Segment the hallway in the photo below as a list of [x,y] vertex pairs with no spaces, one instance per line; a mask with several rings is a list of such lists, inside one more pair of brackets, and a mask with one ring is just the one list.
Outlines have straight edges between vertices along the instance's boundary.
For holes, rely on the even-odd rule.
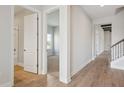
[[111,69],[110,66],[109,56],[108,52],[104,52],[100,55],[94,60],[90,63],[83,69],[78,73],[78,75],[73,78],[74,82],[72,82],[72,86],[77,86],[92,87],[120,87],[124,86],[124,72],[123,70]]
[[[112,87],[124,87],[124,72],[123,70],[111,69],[110,66],[109,56],[108,52],[103,52],[103,53],[96,58],[96,59],[91,62],[79,72],[74,76],[72,78],[72,82],[71,82],[68,84],[67,85],[60,82],[59,81],[56,77],[49,75],[34,75],[30,73],[26,74],[28,72],[25,72],[19,69],[20,70],[15,71],[16,75],[19,75],[17,76],[15,76],[15,86],[18,87],[23,86],[30,87],[28,86],[35,87],[46,87],[44,86],[53,87],[76,87],[74,86],[81,87]],[[17,78],[18,77],[18,81]]]

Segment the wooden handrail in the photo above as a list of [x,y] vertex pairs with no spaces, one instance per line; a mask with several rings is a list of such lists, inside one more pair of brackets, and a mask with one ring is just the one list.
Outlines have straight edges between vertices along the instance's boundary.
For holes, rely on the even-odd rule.
[[121,40],[111,46],[111,48],[115,46],[124,41],[124,39]]

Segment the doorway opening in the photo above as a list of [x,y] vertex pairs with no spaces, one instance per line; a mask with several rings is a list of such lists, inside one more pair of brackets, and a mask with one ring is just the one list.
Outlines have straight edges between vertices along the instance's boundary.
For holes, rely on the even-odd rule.
[[[59,46],[58,51],[58,55],[59,55],[58,59],[59,61],[58,65],[60,66],[58,66],[59,72],[59,76],[56,77],[59,77],[59,81],[63,82],[64,83],[69,83],[71,81],[70,68],[70,19],[69,21],[70,17],[70,7],[68,6],[56,6],[58,7],[54,7],[47,10],[43,12],[43,20],[44,18],[43,23],[43,63],[42,68],[43,66],[42,70],[43,72],[41,73],[51,75],[49,74],[48,73],[48,63],[47,59],[48,54],[46,54],[50,51],[47,50],[47,36],[50,37],[47,32],[48,32],[48,15],[49,15],[55,12],[56,11],[58,11],[58,20],[57,18],[59,24],[58,29],[58,34],[59,38],[57,42],[59,42],[59,44],[56,44]],[[54,53],[55,55],[55,50]],[[54,18],[56,18],[55,16]],[[57,55],[57,52],[56,53]]]
[[58,78],[59,80],[59,42],[60,44],[59,39],[59,10],[54,10],[56,11],[53,11],[47,14],[47,69],[48,75],[50,75]]
[[112,33],[111,35],[112,29],[112,24],[105,24],[100,26],[102,27],[102,28],[104,32],[104,50],[106,51],[110,51],[111,49],[111,37]]
[[95,56],[96,56],[100,54],[104,51],[106,51],[110,53],[111,47],[111,37],[112,33],[111,35],[112,29],[112,24],[97,24],[99,25],[95,25]]
[[[27,8],[22,6],[14,6],[14,29],[13,34],[14,48],[13,46],[14,54],[14,86],[19,85],[20,81],[22,83],[26,83],[27,80],[34,78],[38,73],[38,64],[39,66],[38,59],[38,28],[39,30],[38,26],[39,22],[38,21],[38,13],[33,11],[33,10]],[[25,82],[23,82],[24,80]]]

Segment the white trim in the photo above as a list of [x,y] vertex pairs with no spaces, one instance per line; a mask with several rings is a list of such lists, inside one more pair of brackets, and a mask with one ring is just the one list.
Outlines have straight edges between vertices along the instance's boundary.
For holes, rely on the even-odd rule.
[[[64,77],[61,77],[61,80],[64,80],[60,82],[63,82],[63,83],[68,84],[69,82],[71,82],[71,78],[70,77],[67,77],[66,79]],[[64,82],[63,82],[64,81]]]
[[64,5],[66,6],[61,6],[60,9],[60,42],[63,43],[59,46],[61,46],[60,49],[60,61],[61,59],[60,66],[60,70],[61,68],[59,75],[60,73],[60,78],[59,76],[60,81],[65,82],[63,83],[67,83],[67,80],[69,84],[69,79],[71,82],[71,78],[70,63],[70,6],[68,6]]
[[95,60],[96,56],[95,56],[91,58],[93,59],[91,60]]
[[94,59],[96,55],[95,50],[96,52],[95,47],[95,26],[96,25],[92,24],[92,41],[91,39],[92,43],[92,59]]
[[[41,28],[41,11],[38,10],[29,6],[23,6],[25,5],[21,6],[22,7],[29,10],[37,13],[38,15],[39,20],[38,23],[39,21],[38,28],[38,42],[39,40],[38,44],[39,42],[38,47],[38,51],[39,49],[38,54],[38,63],[39,65],[38,70],[38,74],[41,74],[42,70],[41,68],[42,62],[41,58],[42,60],[42,52],[41,48],[42,44],[41,46],[42,39]],[[14,4],[11,8],[12,16],[12,24],[11,33],[12,31],[11,38],[11,65],[12,63],[11,68],[11,76],[12,74],[11,79],[11,86],[15,85],[14,84],[14,62],[13,57],[14,59],[13,54],[14,54],[13,51],[13,46],[14,48],[13,43],[14,43],[13,40],[13,36],[14,30],[13,32],[14,18]],[[20,65],[22,65],[21,63]]]
[[19,6],[22,7],[33,12],[41,13],[40,12],[42,11],[40,11],[35,8],[29,6],[21,5]]
[[46,47],[47,47],[46,43],[47,39],[47,28],[46,23],[47,25],[47,22],[46,18],[47,20],[46,15],[46,11],[44,11],[43,14],[43,57],[42,70],[42,74],[47,74],[47,57],[46,59],[47,55],[47,51]]
[[42,26],[41,21],[41,11],[38,10],[29,6],[27,6],[23,5],[24,8],[37,13],[38,15],[39,20],[37,21],[39,22],[38,27],[38,67],[39,65],[38,70],[38,74],[42,74],[42,46],[41,48],[42,44],[42,37],[41,24]]
[[[13,26],[14,22],[14,6],[11,6],[11,23],[12,21],[11,26],[11,83],[10,83],[12,87],[14,84],[14,55],[13,55],[14,53],[13,48],[14,50],[13,46],[14,48],[14,40],[13,42],[14,38],[13,34],[14,36],[13,32],[14,33],[13,27],[14,25]],[[8,84],[3,84],[6,85]]]
[[44,13],[48,14],[58,10],[60,10],[60,6],[57,6],[50,8],[44,11]]
[[18,62],[14,65],[17,65],[23,67],[24,67],[24,66],[23,62]]
[[8,83],[5,83],[1,85],[0,86],[1,87],[12,87],[14,85],[10,82],[6,82]]
[[39,10],[38,15],[39,20],[37,21],[39,21],[38,28],[39,28],[38,31],[38,66],[39,64],[38,70],[38,74],[42,74],[42,30],[41,29],[42,25],[41,20],[42,22],[41,17],[41,12]]
[[59,10],[60,10],[60,7],[58,6],[54,7],[48,9],[43,12],[43,59],[42,70],[42,74],[47,74],[47,51],[46,47],[47,47],[46,43],[47,39],[47,14],[48,14],[54,11]]
[[60,10],[60,7],[56,6],[58,7],[55,7],[48,9],[43,12],[43,59],[42,70],[42,74],[47,74],[47,51],[46,47],[47,47],[46,43],[47,39],[47,14],[48,14],[54,11],[59,10]]
[[[69,7],[71,6],[68,6],[64,5],[66,6],[59,6],[45,10],[43,14],[43,62],[42,66],[43,66],[42,74],[47,74],[47,50],[46,48],[47,44],[46,46],[47,36],[47,14],[48,14],[54,11],[59,10],[60,15],[59,19],[60,18],[59,24],[61,25],[59,27],[60,31],[59,29],[60,35],[60,42],[64,42],[61,46],[60,44],[59,57],[60,55],[59,62],[59,80],[64,83],[69,83],[71,81],[70,72],[70,11],[69,13],[70,9]],[[63,34],[64,32],[64,36]]]
[[33,12],[36,12],[38,15],[39,20],[38,21],[38,67],[39,65],[38,70],[38,74],[42,74],[42,68],[41,70],[42,62],[42,48],[41,50],[42,42],[42,36],[41,31],[42,33],[41,28],[41,11],[38,10],[32,7],[23,5],[24,6],[20,6],[22,7]]
[[111,62],[111,63],[110,67],[116,69],[124,70],[124,63],[123,65],[124,60],[124,56],[123,56],[119,58]]
[[77,68],[79,69],[77,69],[71,73],[71,76],[73,76],[79,72],[93,60],[91,58],[88,62],[88,64],[87,62],[84,67],[84,64],[81,65]]

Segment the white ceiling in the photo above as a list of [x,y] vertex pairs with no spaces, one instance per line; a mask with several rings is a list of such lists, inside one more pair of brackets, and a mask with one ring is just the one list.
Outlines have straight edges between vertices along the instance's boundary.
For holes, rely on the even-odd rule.
[[24,8],[17,6],[15,6],[14,9],[14,11],[16,14],[24,10]]
[[[48,20],[47,24],[50,26],[58,26],[59,24],[59,10],[56,10],[56,11],[49,13],[47,17],[48,19],[46,20]],[[15,16],[19,14],[19,15],[23,13],[25,13],[28,14],[26,13],[30,14],[33,12],[31,11],[30,11],[20,6],[15,6],[14,8]],[[45,8],[45,9],[53,6],[38,6],[34,5],[36,6],[30,6],[32,7],[41,9]]]
[[[81,6],[87,13],[92,19],[101,18],[115,15],[117,9],[121,7],[124,7],[124,5],[106,5],[102,7],[99,5],[81,5]],[[58,12],[54,12],[48,15],[48,25],[54,26],[58,26],[59,24],[59,19],[58,21],[59,17],[59,13]],[[15,14],[16,14],[22,11],[26,11],[27,10],[19,6],[15,6]],[[39,7],[41,9],[46,6],[32,6],[35,7]]]
[[92,19],[100,18],[104,17],[111,16],[115,15],[116,9],[120,8],[121,7],[123,6],[121,5],[106,5],[102,7],[99,5],[82,5],[83,8]]
[[29,13],[29,14],[33,13],[33,12],[24,8],[20,6],[16,6],[15,5],[14,10],[15,15],[17,15],[21,13]]

